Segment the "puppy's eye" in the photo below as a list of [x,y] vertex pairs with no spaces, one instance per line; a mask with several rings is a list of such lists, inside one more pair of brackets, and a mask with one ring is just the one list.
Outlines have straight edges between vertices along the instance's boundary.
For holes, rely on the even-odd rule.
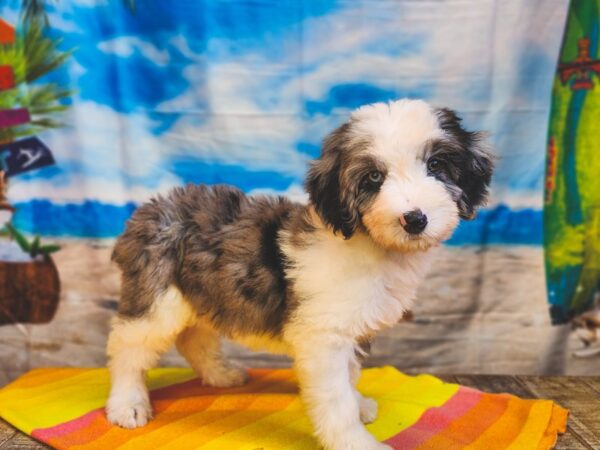
[[437,172],[441,170],[443,166],[443,163],[439,158],[433,157],[427,161],[427,169],[431,172]]
[[373,171],[368,174],[368,179],[371,183],[376,184],[378,184],[382,182],[383,178],[383,174],[379,171]]

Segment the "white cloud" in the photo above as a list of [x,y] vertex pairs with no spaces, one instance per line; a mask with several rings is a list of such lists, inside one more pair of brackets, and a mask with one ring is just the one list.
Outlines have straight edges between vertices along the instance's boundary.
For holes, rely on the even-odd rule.
[[95,199],[113,203],[123,203],[147,198],[151,192],[180,184],[180,180],[164,167],[164,159],[169,154],[164,143],[150,132],[153,123],[144,115],[119,113],[106,106],[76,98],[71,109],[65,115],[64,120],[70,127],[43,133],[40,138],[52,150],[59,168],[65,172],[48,179],[16,177],[11,180],[9,195],[12,201],[23,201],[34,198],[45,198],[60,202],[71,202],[86,199]]
[[4,21],[8,23],[12,26],[15,27],[18,22],[19,16],[19,10],[14,8],[11,6],[4,5],[6,6],[0,7],[0,16]]
[[493,207],[500,204],[506,205],[513,209],[518,209],[529,208],[539,210],[543,209],[543,192],[539,190],[520,190],[516,192],[506,189],[498,188],[491,191],[488,203],[488,207]]
[[185,36],[181,35],[177,35],[170,39],[170,43],[177,49],[186,57],[191,60],[196,62],[205,60],[205,55],[196,53],[191,50]]
[[57,10],[48,12],[48,17],[50,28],[62,31],[68,33],[82,33],[84,32],[77,23],[70,19],[65,17],[66,16],[65,11],[60,12]]
[[243,115],[238,116],[210,115],[204,123],[197,123],[194,117],[182,117],[163,137],[164,143],[183,155],[190,155],[204,161],[240,165],[252,170],[272,170],[290,175],[302,175],[306,170],[308,158],[294,148],[299,129],[299,119],[292,117],[286,117]]
[[[348,111],[338,110],[333,114],[304,116],[304,101],[323,100],[333,86],[343,83],[366,83],[385,89],[402,91],[424,87],[431,102],[456,108],[468,119],[469,125],[491,129],[494,137],[512,132],[505,125],[514,108],[534,108],[539,129],[545,127],[548,105],[544,95],[537,95],[535,104],[526,104],[519,87],[520,69],[526,49],[533,49],[555,62],[568,1],[560,0],[544,3],[513,0],[499,3],[494,10],[489,3],[475,9],[470,2],[437,2],[434,10],[430,2],[380,3],[376,9],[369,3],[348,3],[349,7],[325,16],[306,19],[303,24],[303,42],[294,44],[300,34],[293,32],[278,39],[277,45],[292,50],[274,59],[268,38],[263,48],[229,55],[227,41],[211,40],[211,58],[193,52],[184,36],[175,36],[168,42],[193,63],[182,69],[190,88],[181,94],[159,105],[157,111],[182,115],[165,134],[157,138],[147,131],[153,124],[143,115],[120,115],[107,108],[92,104],[76,105],[73,130],[57,132],[53,147],[61,147],[62,156],[82,166],[82,173],[108,174],[117,173],[144,180],[152,179],[155,186],[173,182],[161,165],[167,157],[188,155],[203,161],[242,165],[249,170],[270,170],[297,176],[305,172],[308,157],[294,148],[299,140],[308,139],[313,143],[336,125]],[[168,64],[170,54],[132,35],[99,43],[100,50],[127,58],[137,51],[158,64]],[[530,193],[516,194],[506,187],[515,177],[507,167],[499,177],[503,186],[493,201],[519,206],[540,206],[539,197]],[[501,148],[499,152],[531,155],[537,166],[544,153],[543,133],[528,134],[527,148]],[[553,69],[537,67],[538,84],[549,88]],[[141,188],[139,195],[132,189],[122,191],[124,196],[146,196],[153,186]],[[90,183],[110,192],[98,174]],[[145,181],[129,181],[137,186],[149,186]],[[289,189],[292,195],[301,195],[296,186]]]
[[64,129],[45,133],[42,138],[57,153],[57,159],[64,159],[68,164],[77,166],[81,172],[91,174],[103,174],[107,177],[119,176],[142,177],[150,177],[156,174],[165,151],[160,141],[149,131],[154,124],[145,115],[136,113],[122,114],[115,111],[110,107],[89,101],[83,101],[76,98],[64,118],[64,122],[71,126]]
[[301,185],[294,184],[284,191],[280,191],[272,189],[256,189],[249,192],[249,195],[256,195],[279,196],[284,196],[294,201],[304,204],[308,203],[308,196]]
[[169,53],[165,50],[160,50],[154,45],[135,36],[122,36],[109,40],[103,41],[98,44],[98,48],[105,53],[112,54],[122,57],[129,57],[136,51],[140,52],[145,57],[157,65],[167,65],[170,59]]
[[234,63],[217,64],[209,69],[208,80],[203,67],[192,66],[183,73],[191,86],[185,93],[174,99],[163,103],[156,109],[160,111],[180,111],[185,107],[191,114],[185,114],[162,136],[166,145],[181,152],[208,161],[242,165],[251,170],[275,170],[286,174],[299,175],[304,174],[308,158],[295,150],[296,141],[301,137],[303,126],[302,118],[297,114],[282,114],[279,110],[270,111],[268,106],[261,105],[260,101],[263,93],[268,91],[264,80],[260,80],[255,74],[242,65]]
[[[270,168],[287,173],[302,174],[305,169],[305,156],[297,153],[294,147],[298,140],[325,136],[348,111],[338,110],[326,115],[317,114],[308,119],[304,115],[304,100],[324,100],[332,86],[345,83],[365,83],[389,90],[422,92],[432,103],[457,109],[467,120],[469,126],[491,130],[494,141],[503,144],[511,132],[505,118],[521,107],[535,109],[532,119],[542,130],[546,125],[549,103],[543,94],[536,97],[536,105],[526,104],[519,86],[519,70],[526,55],[524,51],[533,47],[550,61],[555,61],[568,0],[555,0],[540,10],[538,2],[512,1],[502,2],[495,10],[484,5],[474,9],[471,3],[437,3],[433,12],[429,3],[391,4],[381,3],[375,10],[367,3],[354,4],[328,15],[307,19],[303,22],[302,47],[293,44],[299,35],[295,31],[281,38],[278,45],[294,50],[273,61],[269,45],[241,54],[227,55],[228,41],[211,40],[211,46],[220,57],[189,66],[183,73],[191,86],[186,92],[159,106],[160,111],[192,111],[202,121],[185,114],[175,124],[165,139],[209,160],[242,163],[251,168]],[[512,139],[510,148],[501,145],[500,154],[526,153],[537,159],[543,158],[544,133],[531,133],[527,142]],[[550,67],[533,68],[548,92],[554,70]],[[498,178],[503,185],[518,182],[508,167]],[[507,200],[519,197],[504,187]],[[177,38],[177,46],[189,51],[184,40]],[[524,195],[535,206],[540,205],[534,196]]]
[[71,2],[78,6],[88,7],[92,7],[103,6],[109,4],[109,0],[71,0]]
[[13,203],[42,198],[58,204],[71,203],[79,203],[85,200],[95,200],[108,204],[121,205],[129,202],[140,203],[148,200],[151,196],[161,193],[165,193],[170,189],[181,184],[181,180],[172,175],[164,177],[157,186],[150,188],[139,185],[131,184],[122,179],[106,180],[101,178],[78,175],[68,179],[67,184],[59,185],[52,181],[36,179],[25,183],[17,178],[11,181],[9,192],[9,200]]

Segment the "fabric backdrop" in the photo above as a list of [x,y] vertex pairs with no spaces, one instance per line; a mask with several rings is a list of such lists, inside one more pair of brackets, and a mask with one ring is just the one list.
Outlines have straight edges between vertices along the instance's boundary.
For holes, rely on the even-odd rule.
[[[309,160],[318,155],[322,137],[348,117],[350,110],[365,103],[408,97],[419,98],[457,110],[468,128],[488,130],[499,158],[489,205],[474,221],[462,224],[446,247],[440,250],[429,279],[421,290],[414,320],[386,332],[375,342],[371,364],[392,363],[407,371],[548,373],[553,372],[588,373],[600,371],[600,359],[575,359],[571,352],[580,345],[564,327],[551,327],[544,279],[542,217],[545,159],[552,84],[568,8],[568,0],[333,1],[264,0],[180,1],[62,0],[45,4],[47,24],[44,31],[65,59],[23,89],[45,84],[69,91],[56,102],[63,107],[47,112],[57,129],[40,124],[33,134],[52,152],[55,163],[9,177],[8,200],[16,209],[13,226],[27,236],[42,235],[42,243],[58,242],[62,249],[52,255],[62,283],[57,313],[48,324],[7,324],[0,326],[0,364],[6,380],[30,367],[48,365],[101,365],[105,363],[103,345],[119,291],[118,275],[109,262],[110,248],[135,206],[155,193],[189,182],[233,184],[250,193],[279,193],[304,201],[302,182]],[[20,2],[11,0],[0,8],[0,16],[19,33],[27,24]],[[247,352],[231,345],[228,350],[237,358],[256,365],[286,365],[286,359]],[[165,365],[183,362],[173,352],[164,359]]]

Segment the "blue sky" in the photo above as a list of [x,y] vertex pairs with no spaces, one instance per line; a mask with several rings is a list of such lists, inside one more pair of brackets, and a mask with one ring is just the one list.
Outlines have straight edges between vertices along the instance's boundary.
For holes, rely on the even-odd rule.
[[[458,110],[469,127],[489,130],[501,159],[494,183],[494,202],[516,207],[540,208],[550,88],[568,2],[564,0],[537,1],[471,2],[363,1],[301,1],[249,0],[172,2],[164,0],[137,0],[136,13],[131,14],[120,0],[63,0],[50,3],[51,34],[63,38],[62,48],[76,50],[66,66],[48,78],[76,89],[71,108],[64,118],[69,127],[39,136],[53,149],[58,164],[14,179],[9,195],[15,203],[46,199],[57,204],[94,200],[116,205],[142,201],[152,194],[186,182],[228,182],[251,192],[284,192],[302,198],[301,184],[308,160],[318,154],[320,139],[360,104],[403,97],[419,97]],[[0,12],[3,17],[14,22],[20,2],[12,0]]]

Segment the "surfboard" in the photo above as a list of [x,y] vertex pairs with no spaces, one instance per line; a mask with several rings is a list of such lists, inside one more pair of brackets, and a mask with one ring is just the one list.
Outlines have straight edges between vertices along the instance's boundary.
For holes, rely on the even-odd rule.
[[569,10],[553,88],[551,112],[549,122],[544,207],[544,241],[547,290],[552,320],[555,324],[565,323],[590,308],[599,294],[600,280],[600,63],[598,52],[600,43],[599,24],[600,0],[578,0],[571,2]]

